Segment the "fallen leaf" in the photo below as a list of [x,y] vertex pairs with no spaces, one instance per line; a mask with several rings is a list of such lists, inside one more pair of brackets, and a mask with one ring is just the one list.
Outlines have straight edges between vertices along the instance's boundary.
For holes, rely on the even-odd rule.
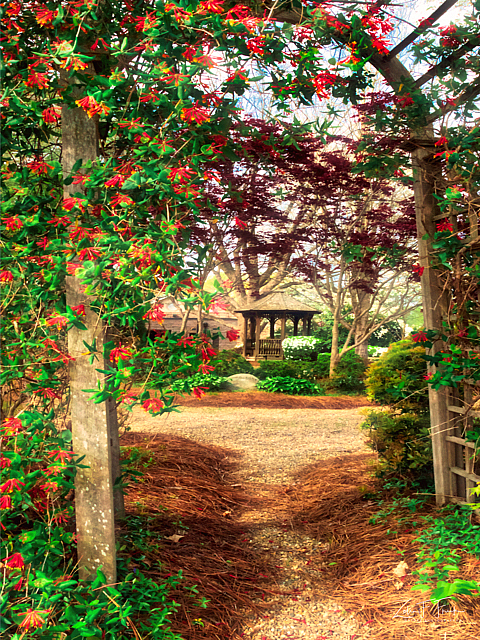
[[184,535],[173,534],[173,535],[164,537],[166,540],[170,540],[173,542],[178,543],[180,539],[184,537]]
[[395,581],[394,585],[397,590],[401,589],[404,586],[402,582],[400,581]]
[[393,573],[396,577],[400,578],[404,577],[407,573],[409,568],[407,563],[405,561],[401,561],[393,571]]

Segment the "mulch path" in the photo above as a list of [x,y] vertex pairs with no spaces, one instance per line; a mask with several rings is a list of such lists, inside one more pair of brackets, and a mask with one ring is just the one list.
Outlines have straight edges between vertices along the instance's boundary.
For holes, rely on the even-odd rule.
[[[264,483],[250,482],[252,460],[238,451],[161,431],[130,432],[121,437],[126,457],[131,447],[148,452],[144,474],[139,483],[130,487],[126,499],[128,514],[148,519],[148,545],[138,545],[135,524],[122,529],[132,569],[138,568],[158,582],[182,570],[185,580],[170,594],[180,607],[171,618],[171,628],[185,640],[336,640],[480,640],[480,599],[462,597],[452,613],[429,605],[428,594],[410,591],[419,547],[414,541],[416,534],[394,518],[372,525],[369,520],[379,507],[362,497],[367,487],[372,486],[370,471],[374,454],[357,451],[303,466],[300,458],[296,472],[279,482],[269,473]],[[476,560],[467,558],[460,577],[478,579]],[[263,447],[278,448],[266,431],[259,434],[259,455]],[[401,560],[407,563],[406,575],[400,578],[395,573]],[[208,600],[206,608],[201,606],[201,596]],[[222,421],[217,429],[228,428]],[[232,432],[238,428],[232,420]],[[230,395],[247,397],[248,393]]]
[[190,396],[176,396],[175,404],[189,407],[239,407],[250,408],[323,409],[351,409],[369,406],[373,406],[365,396],[294,396],[285,394],[256,391],[246,391],[244,392],[232,392],[210,393],[205,395],[200,399]]

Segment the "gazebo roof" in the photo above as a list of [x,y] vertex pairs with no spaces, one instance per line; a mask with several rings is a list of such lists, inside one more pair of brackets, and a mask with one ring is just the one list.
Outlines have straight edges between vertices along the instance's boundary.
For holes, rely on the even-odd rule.
[[288,294],[281,292],[276,292],[270,294],[259,300],[252,303],[247,307],[241,309],[235,310],[235,313],[250,312],[268,312],[272,311],[287,312],[299,312],[320,313],[319,311],[297,300]]

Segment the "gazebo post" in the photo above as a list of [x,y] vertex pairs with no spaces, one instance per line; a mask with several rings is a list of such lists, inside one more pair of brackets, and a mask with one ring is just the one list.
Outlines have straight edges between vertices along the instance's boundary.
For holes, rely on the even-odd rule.
[[247,315],[243,315],[244,325],[244,337],[243,352],[243,356],[245,359],[247,355],[247,351],[248,331],[248,319]]
[[271,314],[269,318],[270,326],[270,339],[274,339],[275,335],[275,315]]
[[311,334],[312,317],[310,315],[307,320],[307,336],[310,336]]
[[254,360],[256,361],[258,357],[259,353],[260,331],[261,322],[261,318],[256,313],[255,315],[255,339]]
[[307,319],[308,318],[304,317],[302,319],[302,325],[303,332],[302,330],[302,335],[305,336],[307,335]]
[[299,317],[295,316],[294,315],[293,321],[294,327],[294,331],[293,335],[296,336],[298,335],[298,329],[299,321]]

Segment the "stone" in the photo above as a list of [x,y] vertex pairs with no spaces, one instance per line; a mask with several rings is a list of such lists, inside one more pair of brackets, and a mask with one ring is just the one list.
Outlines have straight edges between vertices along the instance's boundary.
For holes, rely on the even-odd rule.
[[254,389],[259,381],[259,379],[253,375],[249,374],[239,373],[241,374],[235,374],[227,378],[229,386],[231,390],[243,390]]

